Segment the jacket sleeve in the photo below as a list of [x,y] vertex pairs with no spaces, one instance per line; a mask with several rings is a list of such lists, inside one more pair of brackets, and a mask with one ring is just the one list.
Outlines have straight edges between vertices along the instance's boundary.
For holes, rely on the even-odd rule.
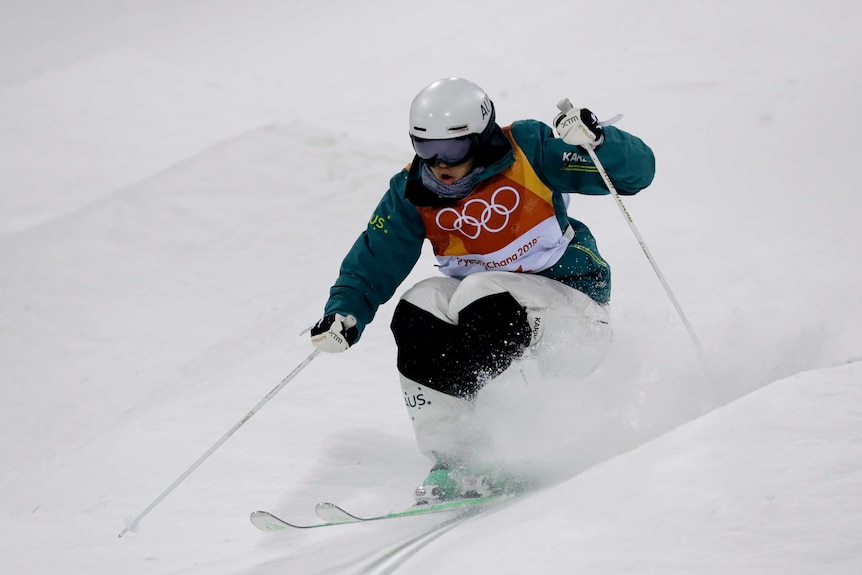
[[404,170],[390,180],[390,187],[376,208],[365,230],[356,241],[342,262],[338,278],[330,290],[330,296],[325,307],[325,313],[350,314],[357,318],[357,326],[360,336],[366,325],[371,322],[379,306],[388,301],[413,268],[420,255],[425,234],[424,225],[416,208],[403,197],[408,171]]
[[[555,137],[551,128],[545,124],[532,119],[513,123],[512,133],[517,143],[524,151],[539,176],[551,189],[564,193],[577,193],[589,195],[605,195],[610,193],[588,154],[580,148],[566,144],[562,139]],[[620,195],[632,195],[647,187],[652,182],[655,172],[655,160],[653,152],[641,139],[612,126],[604,127],[605,140],[596,153]]]

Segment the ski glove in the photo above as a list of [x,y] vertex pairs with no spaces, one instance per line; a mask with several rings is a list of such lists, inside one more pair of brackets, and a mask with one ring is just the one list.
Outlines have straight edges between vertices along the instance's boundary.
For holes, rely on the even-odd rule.
[[353,316],[333,313],[326,315],[313,326],[310,331],[312,344],[323,352],[336,353],[346,351],[358,338],[357,319]]
[[580,109],[574,108],[569,103],[569,110],[560,112],[554,119],[553,124],[558,134],[567,144],[584,147],[597,148],[604,142],[604,136],[602,126],[595,114],[585,108]]

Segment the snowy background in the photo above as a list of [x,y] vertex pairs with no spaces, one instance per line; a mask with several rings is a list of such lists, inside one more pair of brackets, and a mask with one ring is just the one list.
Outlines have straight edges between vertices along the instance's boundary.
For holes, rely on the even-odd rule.
[[[0,570],[6,573],[116,574],[434,573],[862,573],[862,326],[860,253],[862,94],[862,8],[857,2],[780,0],[549,2],[321,2],[197,0],[8,0],[0,4]],[[405,506],[429,465],[416,451],[398,385],[387,303],[358,346],[341,356],[320,356],[140,523],[140,532],[117,539],[126,519],[137,515],[313,350],[300,331],[317,319],[343,256],[365,224],[391,176],[411,159],[406,117],[411,98],[429,82],[454,74],[474,80],[495,100],[501,125],[526,117],[551,121],[563,96],[605,118],[624,112],[620,127],[642,137],[656,152],[659,172],[651,188],[625,202],[705,346],[709,375],[704,377],[690,340],[612,199],[576,196],[569,211],[591,227],[614,270],[615,345],[605,365],[584,382],[535,381],[489,393],[486,411],[499,414],[509,457],[544,473],[554,484],[509,506],[470,520],[420,546],[400,546],[443,520],[432,517],[282,534],[263,534],[248,523],[249,512],[260,507],[300,522],[312,522],[315,502],[331,499],[363,514]],[[401,290],[436,272],[427,252]]]

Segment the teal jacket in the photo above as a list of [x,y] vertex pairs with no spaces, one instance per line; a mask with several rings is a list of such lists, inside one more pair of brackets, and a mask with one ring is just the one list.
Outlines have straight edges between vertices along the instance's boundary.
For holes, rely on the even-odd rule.
[[[565,244],[552,254],[555,260],[537,270],[524,270],[558,280],[587,294],[602,304],[610,300],[610,268],[600,255],[593,235],[584,224],[568,216],[566,194],[605,195],[610,193],[588,154],[556,137],[548,125],[534,120],[524,120],[496,130],[490,146],[477,159],[485,168],[469,196],[461,200],[443,200],[422,186],[419,157],[391,179],[389,189],[375,209],[366,229],[358,238],[344,259],[324,312],[356,316],[359,333],[371,322],[379,306],[389,300],[415,265],[420,255],[424,240],[429,239],[440,262],[451,260],[467,264],[477,261],[461,254],[476,253],[482,247],[464,247],[453,231],[447,232],[451,240],[432,224],[441,222],[440,210],[467,214],[466,202],[482,202],[479,189],[517,188],[525,198],[528,194],[553,215],[549,220],[559,226],[555,233]],[[632,195],[651,184],[655,170],[653,152],[640,139],[614,127],[604,127],[605,140],[596,153],[620,195]],[[529,217],[532,208],[524,210],[525,201],[521,211],[498,224],[517,227],[519,214]],[[512,271],[523,271],[509,266]]]

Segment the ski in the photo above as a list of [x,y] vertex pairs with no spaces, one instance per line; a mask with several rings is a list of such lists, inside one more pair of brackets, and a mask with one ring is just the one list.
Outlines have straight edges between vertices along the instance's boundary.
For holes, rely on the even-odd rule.
[[455,499],[438,503],[414,506],[407,509],[370,516],[360,516],[349,512],[336,504],[325,502],[317,504],[315,510],[318,516],[322,519],[323,523],[301,524],[288,522],[267,511],[255,511],[251,513],[250,520],[258,529],[268,532],[279,531],[287,529],[308,529],[382,520],[410,517],[435,513],[454,512],[466,515],[478,512],[485,509],[491,504],[498,503],[510,497],[506,495],[492,495],[483,497],[459,499]]

